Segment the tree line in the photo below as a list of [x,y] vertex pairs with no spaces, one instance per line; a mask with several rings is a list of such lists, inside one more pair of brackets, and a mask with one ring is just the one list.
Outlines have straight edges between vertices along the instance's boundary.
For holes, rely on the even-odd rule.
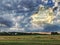
[[[29,33],[17,32],[0,32],[0,36],[6,35],[10,35],[8,36],[13,35],[11,36],[16,35],[48,35],[50,34],[45,34],[33,33]],[[51,35],[59,35],[59,33],[57,32],[51,32]]]

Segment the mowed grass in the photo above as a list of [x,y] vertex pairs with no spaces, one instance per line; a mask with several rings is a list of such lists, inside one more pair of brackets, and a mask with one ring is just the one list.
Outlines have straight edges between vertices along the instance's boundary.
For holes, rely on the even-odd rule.
[[0,45],[60,45],[60,35],[22,35],[20,36],[0,36]]

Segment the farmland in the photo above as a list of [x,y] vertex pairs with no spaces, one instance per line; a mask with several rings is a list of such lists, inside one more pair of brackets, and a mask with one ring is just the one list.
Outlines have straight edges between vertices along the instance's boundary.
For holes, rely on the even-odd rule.
[[21,35],[19,36],[0,36],[0,45],[60,45],[60,35]]

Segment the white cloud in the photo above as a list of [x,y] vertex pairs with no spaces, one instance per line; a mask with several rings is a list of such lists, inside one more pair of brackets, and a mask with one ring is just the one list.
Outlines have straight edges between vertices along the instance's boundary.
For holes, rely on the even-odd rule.
[[48,0],[45,0],[42,2],[47,3],[48,3]]
[[40,30],[40,31],[44,29],[43,26],[41,26],[31,25],[29,29],[32,30]]
[[16,6],[19,8],[22,6],[20,5]]
[[12,27],[13,28],[9,28],[11,29],[7,31],[10,31],[13,32],[11,31],[16,32],[25,32],[25,29],[24,28],[20,28]]
[[5,6],[11,7],[13,5],[9,4],[5,4]]
[[24,11],[28,11],[29,9],[25,7],[23,7]]

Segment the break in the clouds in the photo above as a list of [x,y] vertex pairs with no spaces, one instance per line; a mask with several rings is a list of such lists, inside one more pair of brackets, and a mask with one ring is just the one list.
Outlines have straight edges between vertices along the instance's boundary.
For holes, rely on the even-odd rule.
[[3,32],[49,32],[56,31],[60,31],[60,1],[58,0],[0,0],[0,31]]

